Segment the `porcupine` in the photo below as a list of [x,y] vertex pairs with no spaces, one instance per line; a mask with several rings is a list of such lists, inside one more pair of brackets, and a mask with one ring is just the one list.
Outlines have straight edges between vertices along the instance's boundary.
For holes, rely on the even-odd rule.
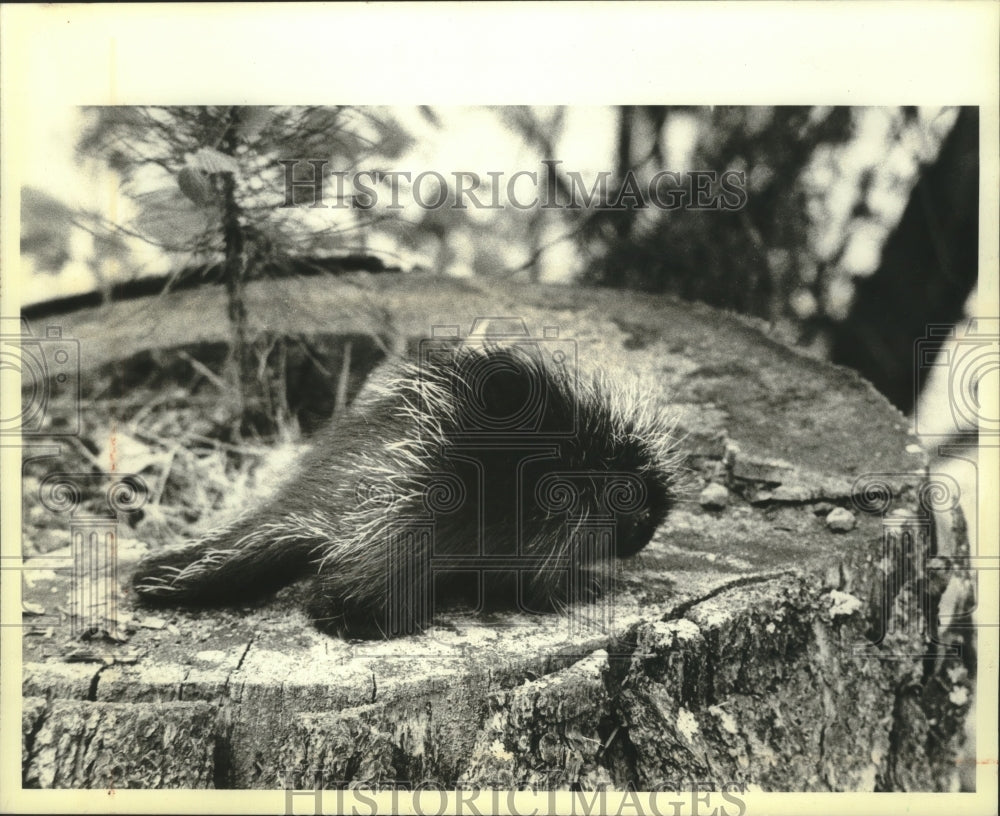
[[[179,549],[167,549],[141,562],[132,583],[145,602],[193,606],[231,604],[263,595],[311,574],[304,607],[320,630],[346,637],[377,638],[419,631],[431,622],[418,608],[432,590],[434,608],[463,603],[489,610],[514,607],[542,612],[564,609],[571,600],[592,600],[603,593],[607,571],[594,570],[582,541],[605,541],[597,559],[606,566],[613,556],[624,559],[644,548],[677,499],[680,459],[671,423],[644,400],[637,389],[624,389],[600,373],[586,379],[544,360],[529,347],[492,345],[458,347],[436,359],[397,363],[373,395],[332,420],[302,460],[299,472],[259,509]],[[432,571],[430,564],[450,559],[452,569]],[[586,537],[594,522],[610,536]]]

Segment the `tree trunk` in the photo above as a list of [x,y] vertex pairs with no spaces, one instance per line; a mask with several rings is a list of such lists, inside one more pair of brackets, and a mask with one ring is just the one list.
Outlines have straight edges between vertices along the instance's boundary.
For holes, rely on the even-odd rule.
[[935,162],[924,168],[900,220],[884,246],[879,267],[870,277],[858,282],[849,317],[833,328],[832,361],[856,369],[905,414],[912,411],[916,394],[914,379],[914,343],[927,335],[927,328],[934,324],[953,324],[961,318],[963,307],[978,277],[979,145],[979,109],[966,106],[961,111]]
[[[271,436],[278,430],[280,412],[273,407],[284,403],[283,377],[282,339],[268,343],[265,337],[260,344],[255,344],[249,334],[246,302],[244,292],[247,281],[253,271],[252,266],[260,260],[259,253],[249,246],[240,208],[236,198],[236,179],[232,173],[222,173],[221,177],[223,198],[222,221],[224,244],[224,275],[228,306],[227,312],[232,329],[232,341],[228,368],[237,402],[238,436]],[[221,152],[231,156],[235,155],[238,139],[239,110],[235,108],[231,111],[229,124],[220,146]],[[269,383],[267,359],[276,351],[282,378],[276,383]],[[275,390],[280,395],[276,401],[272,396]]]

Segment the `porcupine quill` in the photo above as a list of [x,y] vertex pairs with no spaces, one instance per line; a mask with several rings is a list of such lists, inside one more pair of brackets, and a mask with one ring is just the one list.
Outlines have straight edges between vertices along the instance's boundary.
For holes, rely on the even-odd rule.
[[456,346],[450,354],[398,364],[370,398],[334,418],[302,460],[299,472],[259,509],[180,548],[166,549],[142,560],[132,580],[136,591],[148,603],[193,606],[231,604],[261,596],[309,576],[303,603],[320,630],[345,637],[378,638],[416,633],[432,623],[432,610],[461,603],[483,610],[558,611],[573,603],[593,601],[606,590],[614,557],[627,558],[644,548],[677,499],[681,458],[669,420],[648,406],[636,389],[625,389],[600,373],[587,381],[546,360],[529,346]]

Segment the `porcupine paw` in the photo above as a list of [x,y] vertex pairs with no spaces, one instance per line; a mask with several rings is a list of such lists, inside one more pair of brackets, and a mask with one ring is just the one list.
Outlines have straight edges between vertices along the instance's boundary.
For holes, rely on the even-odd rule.
[[585,603],[596,603],[604,600],[608,593],[609,587],[607,577],[590,571],[580,571],[575,576],[575,589],[571,601]]
[[578,596],[575,600],[586,603],[594,603],[602,599],[606,593],[606,588],[600,576],[588,571],[579,571],[575,577],[576,585],[580,588],[577,590]]
[[579,603],[590,604],[598,602],[607,595],[606,578],[588,570],[580,569],[571,574],[567,572],[548,580],[539,579],[528,587],[523,597],[524,610],[536,613],[564,613],[569,607]]
[[318,629],[323,632],[347,640],[355,639],[368,640],[383,640],[390,637],[386,612],[385,608],[373,603],[367,604],[356,601],[344,601],[332,598],[312,587],[305,603],[305,611]]

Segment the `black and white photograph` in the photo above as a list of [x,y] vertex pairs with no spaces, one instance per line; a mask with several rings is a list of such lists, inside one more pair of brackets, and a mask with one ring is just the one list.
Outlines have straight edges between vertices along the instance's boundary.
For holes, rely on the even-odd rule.
[[1000,303],[998,299],[998,7],[985,3],[736,3],[212,4],[3,7],[1,374],[3,812],[759,814],[777,812],[996,812]]

